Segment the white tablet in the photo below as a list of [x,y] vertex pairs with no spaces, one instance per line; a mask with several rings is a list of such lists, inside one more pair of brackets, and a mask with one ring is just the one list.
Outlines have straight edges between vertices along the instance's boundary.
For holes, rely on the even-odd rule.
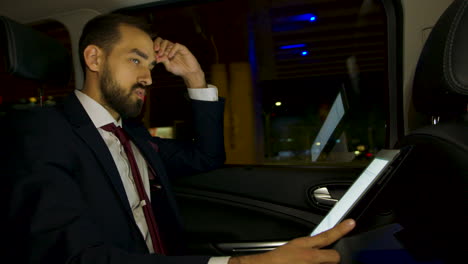
[[353,183],[345,193],[322,220],[315,228],[312,232],[311,236],[315,235],[330,229],[343,220],[347,218],[352,218],[357,219],[363,212],[367,205],[371,203],[402,162],[409,154],[411,147],[409,146],[399,150],[385,149],[378,152],[373,160]]

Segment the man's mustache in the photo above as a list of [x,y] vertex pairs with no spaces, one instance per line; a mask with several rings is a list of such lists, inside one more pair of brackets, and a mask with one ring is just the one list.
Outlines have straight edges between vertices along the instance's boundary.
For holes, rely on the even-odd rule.
[[144,89],[146,90],[150,88],[149,86],[146,86],[140,83],[136,83],[138,84],[134,84],[132,87],[132,91],[134,91],[134,90],[139,88]]

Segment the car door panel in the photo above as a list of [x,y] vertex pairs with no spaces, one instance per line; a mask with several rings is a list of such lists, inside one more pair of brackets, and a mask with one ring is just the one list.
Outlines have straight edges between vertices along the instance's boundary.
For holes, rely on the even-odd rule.
[[332,204],[318,204],[317,199],[313,197],[315,190],[326,187],[333,191],[328,194],[336,200],[343,194],[362,169],[358,167],[346,168],[323,167],[313,168],[266,166],[227,166],[221,169],[180,179],[175,184],[174,189],[189,238],[191,252],[199,254],[224,255],[230,255],[260,252],[271,249],[293,238],[309,234],[313,228],[323,217],[326,212],[331,208]]

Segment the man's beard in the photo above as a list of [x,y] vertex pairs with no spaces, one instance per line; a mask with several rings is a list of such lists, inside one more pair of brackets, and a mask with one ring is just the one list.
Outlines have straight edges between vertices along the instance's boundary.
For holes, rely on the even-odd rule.
[[126,90],[120,86],[117,82],[112,76],[109,67],[105,66],[100,83],[101,90],[103,98],[109,107],[115,111],[119,114],[121,118],[130,118],[137,117],[140,113],[142,109],[143,105],[143,100],[138,98],[134,103],[131,97],[135,89],[140,88],[146,89],[143,85],[136,83],[138,84],[133,85],[128,94],[124,94]]

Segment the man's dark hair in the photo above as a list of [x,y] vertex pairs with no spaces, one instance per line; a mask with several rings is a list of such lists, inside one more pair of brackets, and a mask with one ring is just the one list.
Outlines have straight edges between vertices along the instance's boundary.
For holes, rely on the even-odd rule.
[[152,36],[150,25],[141,18],[120,14],[103,14],[105,15],[100,15],[88,21],[83,30],[79,42],[79,56],[84,75],[86,71],[86,63],[84,59],[84,51],[86,47],[92,44],[101,48],[105,51],[107,55],[111,52],[114,46],[120,39],[121,35],[119,29],[119,25],[128,25],[139,29],[145,32],[149,35]]

